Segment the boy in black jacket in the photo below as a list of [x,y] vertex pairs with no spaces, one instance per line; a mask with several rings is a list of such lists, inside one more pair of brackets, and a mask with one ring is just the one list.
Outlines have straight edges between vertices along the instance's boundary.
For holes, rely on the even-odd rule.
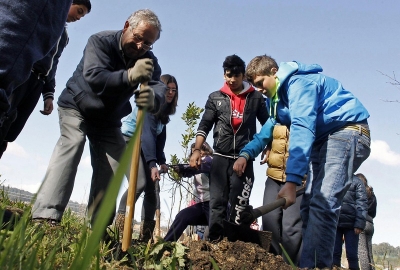
[[[200,149],[210,131],[214,126],[213,162],[210,174],[210,210],[209,241],[221,240],[223,235],[223,220],[228,216],[229,221],[240,224],[240,213],[248,204],[254,180],[253,167],[251,161],[242,176],[238,177],[233,170],[233,165],[238,156],[241,149],[251,140],[256,132],[256,118],[262,126],[269,117],[264,97],[248,83],[244,81],[245,65],[244,61],[236,55],[227,56],[223,64],[225,83],[221,89],[210,94],[205,106],[205,111],[198,127],[194,151],[190,159],[190,165],[197,168],[201,163]],[[230,208],[227,214],[227,206],[229,201]]]

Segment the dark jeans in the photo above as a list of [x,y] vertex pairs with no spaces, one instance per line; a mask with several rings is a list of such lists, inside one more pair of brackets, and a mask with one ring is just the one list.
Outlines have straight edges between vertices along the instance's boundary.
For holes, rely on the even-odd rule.
[[12,118],[8,118],[4,121],[2,126],[0,127],[1,131],[0,141],[2,142],[2,146],[0,149],[0,159],[6,148],[8,142],[12,142],[18,137],[26,123],[29,117],[33,111],[39,99],[43,89],[43,82],[36,77],[38,76],[32,73],[27,81],[18,87],[14,90],[9,98],[10,104],[11,106],[9,111],[14,112],[15,110],[16,116],[15,120]]
[[349,269],[353,270],[360,269],[358,263],[358,247],[359,235],[354,232],[354,228],[344,228],[338,227],[337,230],[333,256],[333,264],[337,266],[341,266],[342,246],[343,242],[342,240],[344,236],[345,247],[346,249],[346,255],[349,265]]
[[180,211],[177,215],[167,234],[164,238],[165,241],[177,241],[184,231],[188,225],[208,225],[209,221],[209,201],[197,203]]
[[[240,178],[233,170],[233,165],[236,160],[217,155],[213,155],[213,161],[210,174],[210,213],[209,236],[210,241],[222,239],[224,232],[223,221],[228,215],[230,222],[240,223],[240,212],[249,204],[249,200],[254,181],[253,163],[249,161],[244,172]],[[228,201],[231,206],[228,214],[227,209]]]
[[0,49],[1,53],[0,58],[0,88],[9,96],[13,90],[27,80],[31,72],[33,64],[44,57],[56,43],[64,28],[68,12],[71,5],[72,0],[59,0],[55,1],[49,0],[21,0],[17,1],[13,0],[2,0],[0,3]]
[[[141,156],[140,156],[138,172],[137,180],[136,195],[136,202],[144,191],[143,206],[142,204],[141,220],[154,220],[154,216],[156,211],[157,205],[157,196],[155,186],[155,182],[151,179],[150,170],[145,160],[143,152],[141,150]],[[128,194],[128,188],[121,197],[118,209],[118,213],[125,214]],[[129,182],[130,170],[130,166],[126,175]]]
[[8,110],[8,103],[7,98],[15,88],[23,83],[29,78],[33,64],[44,57],[56,43],[63,31],[69,9],[71,5],[72,0],[38,0],[34,1],[30,0],[1,0],[0,5],[0,53],[1,57],[0,66],[0,116]]

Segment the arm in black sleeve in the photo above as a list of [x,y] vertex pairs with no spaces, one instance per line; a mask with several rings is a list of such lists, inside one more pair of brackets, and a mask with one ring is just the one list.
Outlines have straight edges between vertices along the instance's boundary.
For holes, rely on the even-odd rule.
[[261,94],[260,102],[259,100],[259,105],[257,113],[257,118],[261,125],[265,125],[263,124],[268,120],[269,116],[269,113],[266,104],[266,100]]
[[[132,87],[128,80],[127,69],[134,65],[134,62],[127,67],[123,65],[121,58],[122,56],[117,45],[120,37],[120,33],[114,33],[110,32],[109,34],[103,32],[91,36],[85,48],[83,66],[83,75],[86,81],[90,86],[93,92],[100,96],[117,96],[129,90],[135,90],[137,86]],[[159,81],[161,72],[161,69],[156,58],[152,52],[147,52],[139,58],[149,58],[153,59],[154,70],[152,80]],[[162,104],[159,100],[156,101]]]
[[212,128],[215,122],[215,120],[217,116],[217,110],[214,103],[212,99],[212,94],[209,96],[205,106],[205,110],[197,130],[196,136],[203,136],[205,139]]
[[166,163],[166,160],[164,150],[166,139],[166,125],[164,125],[162,132],[157,136],[156,145],[156,150],[157,162],[160,166],[161,165]]
[[157,131],[157,127],[158,121],[154,115],[150,113],[146,113],[143,125],[142,133],[141,138],[141,148],[144,155],[145,160],[149,167],[150,168],[155,167],[157,162],[157,157],[156,153],[157,151],[156,147]]
[[154,108],[148,113],[152,113],[154,114],[158,112],[162,107],[165,101],[166,85],[160,81],[157,81],[153,80],[148,83],[148,85],[153,89],[155,96]]

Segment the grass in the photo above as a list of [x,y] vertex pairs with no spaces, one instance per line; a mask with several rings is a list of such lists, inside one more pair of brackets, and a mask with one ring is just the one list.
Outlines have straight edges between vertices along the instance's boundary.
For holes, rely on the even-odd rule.
[[[92,227],[88,226],[90,220],[74,215],[69,209],[64,213],[60,227],[52,227],[45,223],[44,224],[32,223],[30,215],[32,205],[19,202],[14,202],[9,199],[4,190],[0,191],[0,221],[2,225],[4,208],[18,208],[23,210],[23,215],[17,215],[15,220],[5,225],[0,231],[0,269],[115,269],[178,269],[184,265],[185,247],[178,243],[165,242],[161,239],[154,245],[139,243],[135,243],[125,253],[121,252],[119,242],[117,238],[117,233],[112,231],[105,237],[110,217],[115,210],[115,201],[126,170],[129,164],[137,134],[135,133],[121,159],[120,164],[99,207],[99,213]],[[137,121],[137,130],[143,125],[143,117]]]

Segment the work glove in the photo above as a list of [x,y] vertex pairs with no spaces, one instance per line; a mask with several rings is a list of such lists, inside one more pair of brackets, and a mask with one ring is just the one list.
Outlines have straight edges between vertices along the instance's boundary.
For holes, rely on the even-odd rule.
[[145,59],[141,59],[137,60],[134,66],[127,71],[128,75],[128,80],[131,86],[134,86],[140,83],[147,82],[151,80],[154,69],[152,59],[146,58]]
[[146,109],[150,111],[152,110],[154,106],[154,102],[155,96],[154,92],[152,88],[146,85],[146,86],[141,85],[140,89],[138,89],[134,91],[135,97],[135,102],[138,108],[139,107],[141,109],[148,108]]

